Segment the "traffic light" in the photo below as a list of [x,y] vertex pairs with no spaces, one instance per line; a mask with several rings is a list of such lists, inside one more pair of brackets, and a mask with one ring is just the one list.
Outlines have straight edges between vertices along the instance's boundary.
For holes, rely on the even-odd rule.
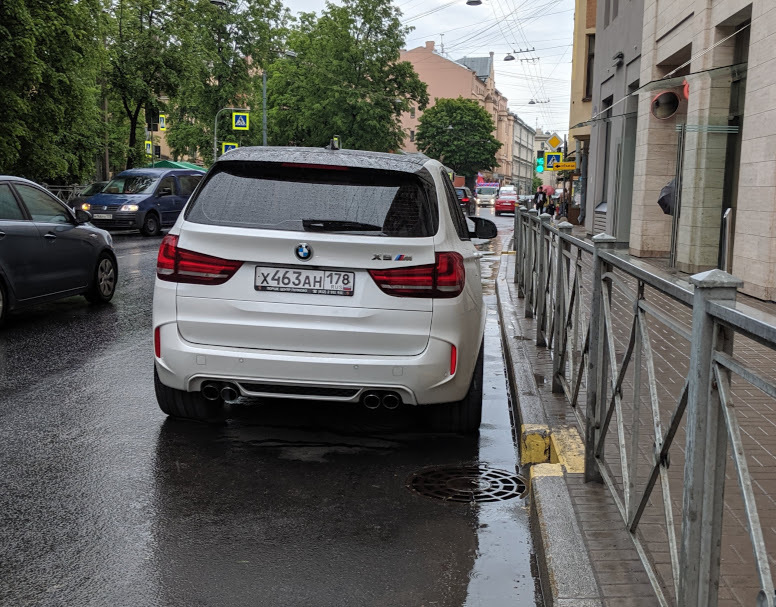
[[536,173],[543,173],[545,170],[545,151],[538,151],[536,159],[536,165],[535,169]]

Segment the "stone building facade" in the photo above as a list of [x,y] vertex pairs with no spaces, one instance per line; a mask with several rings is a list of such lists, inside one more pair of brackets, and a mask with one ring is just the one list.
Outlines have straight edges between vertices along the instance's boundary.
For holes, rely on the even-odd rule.
[[534,140],[536,131],[515,114],[513,114],[513,135],[512,158],[512,175],[511,182],[516,185],[518,194],[529,194],[533,192],[532,181],[535,174],[535,161]]
[[[744,281],[743,291],[763,299],[776,301],[776,148],[772,139],[776,132],[776,8],[775,0],[599,0],[597,9],[593,118],[591,122],[591,164],[586,226],[594,232],[596,206],[606,201],[606,228],[635,255],[645,257],[668,257],[677,269],[692,273],[716,267],[727,269]],[[667,216],[656,203],[663,188],[673,180],[677,187],[677,213]],[[670,111],[658,110],[662,93],[675,93]],[[723,259],[724,244],[733,254]]]
[[[496,155],[499,165],[488,178],[499,178],[510,183],[512,175],[513,115],[508,111],[507,100],[495,87],[493,52],[487,57],[465,57],[456,61],[452,61],[435,52],[435,42],[427,41],[424,46],[401,51],[401,60],[410,62],[422,81],[427,84],[430,101],[429,107],[433,107],[435,98],[456,98],[461,97],[477,101],[492,117],[495,127],[493,134],[503,145]],[[402,116],[402,125],[407,136],[403,149],[408,152],[416,152],[415,137],[422,111],[416,108]]]

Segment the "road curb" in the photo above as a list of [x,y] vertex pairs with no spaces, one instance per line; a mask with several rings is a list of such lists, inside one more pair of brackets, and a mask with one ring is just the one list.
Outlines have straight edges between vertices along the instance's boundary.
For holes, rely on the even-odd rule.
[[502,259],[496,283],[496,290],[503,348],[506,361],[507,375],[514,409],[516,437],[519,443],[521,468],[530,468],[529,483],[531,496],[530,505],[531,529],[545,603],[546,607],[602,607],[601,596],[581,530],[578,524],[565,475],[583,473],[584,452],[578,431],[572,426],[551,428],[534,378],[530,360],[526,355],[524,347],[525,339],[518,318],[507,276],[507,263]]

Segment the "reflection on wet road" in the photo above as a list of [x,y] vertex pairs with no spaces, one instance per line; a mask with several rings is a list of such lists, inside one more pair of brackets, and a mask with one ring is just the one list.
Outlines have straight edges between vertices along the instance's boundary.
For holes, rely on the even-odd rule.
[[[412,474],[432,466],[478,464],[513,473],[517,472],[493,289],[501,245],[497,240],[480,245],[488,313],[483,424],[479,438],[426,434],[416,411],[371,411],[355,406],[292,402],[238,402],[234,407],[234,421],[215,427],[167,420],[158,410],[153,392],[150,323],[151,296],[158,239],[116,236],[121,283],[112,307],[93,308],[77,297],[12,315],[0,336],[3,389],[0,394],[0,529],[0,605],[288,606],[455,606],[532,605],[537,603],[526,505],[522,499],[475,504],[438,501],[412,492],[405,485]],[[508,231],[512,217],[502,217],[495,221]]]

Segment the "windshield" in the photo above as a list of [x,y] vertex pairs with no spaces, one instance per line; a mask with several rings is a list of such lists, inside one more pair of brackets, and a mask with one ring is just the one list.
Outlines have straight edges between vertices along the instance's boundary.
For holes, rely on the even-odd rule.
[[158,177],[141,175],[132,175],[134,176],[117,177],[110,181],[102,192],[109,194],[138,194],[151,192],[158,181]]
[[478,193],[481,195],[496,195],[497,193],[497,189],[493,187],[486,187],[478,189]]
[[88,186],[82,191],[81,196],[91,196],[102,191],[106,184],[105,182],[97,182]]
[[186,216],[188,221],[204,224],[275,230],[357,233],[375,236],[410,237],[426,237],[434,235],[438,228],[438,211],[433,190],[416,174],[380,170],[316,165],[288,165],[283,163],[235,162],[218,163],[190,204]]

